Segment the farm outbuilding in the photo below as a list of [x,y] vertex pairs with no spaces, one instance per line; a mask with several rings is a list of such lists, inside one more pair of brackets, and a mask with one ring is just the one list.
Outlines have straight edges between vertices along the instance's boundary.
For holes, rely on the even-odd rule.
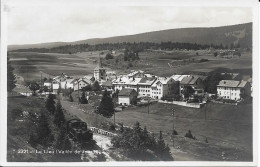
[[136,101],[138,93],[133,89],[123,89],[119,92],[118,97],[118,103],[121,105],[128,105],[136,103]]

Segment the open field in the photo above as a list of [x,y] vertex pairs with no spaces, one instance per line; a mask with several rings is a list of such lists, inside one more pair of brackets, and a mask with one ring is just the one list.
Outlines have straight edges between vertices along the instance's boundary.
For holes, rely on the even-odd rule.
[[[160,52],[144,52],[140,53],[139,57],[140,57],[142,63],[148,67],[142,69],[145,70],[156,75],[163,76],[170,76],[173,74],[181,74],[185,72],[193,71],[204,72],[209,72],[215,69],[220,68],[227,68],[235,70],[242,69],[252,69],[252,55],[248,53],[242,54],[241,58],[235,57],[231,59],[227,59],[219,57],[214,57],[213,54],[208,51],[198,51],[198,56],[196,55],[196,51],[176,51],[168,53]],[[202,59],[207,59],[210,61],[204,62],[198,62]],[[169,68],[168,62],[173,66]],[[251,74],[246,74],[249,75]]]
[[[10,94],[8,94],[8,106],[7,115],[8,119],[7,124],[7,161],[13,161],[20,162],[27,161],[25,162],[36,161],[49,161],[52,157],[51,155],[47,154],[44,155],[46,156],[40,156],[36,154],[24,153],[25,154],[18,153],[18,150],[21,149],[35,150],[28,142],[30,134],[31,133],[32,133],[36,126],[28,117],[22,116],[20,116],[24,114],[13,113],[14,110],[20,110],[21,112],[25,112],[36,113],[38,116],[42,110],[43,112],[45,107],[43,99],[40,99],[36,97],[24,97],[14,92]],[[38,149],[43,149],[39,145]],[[54,131],[54,136],[56,132],[57,131]],[[11,118],[15,117],[15,119]]]
[[[169,104],[156,103],[149,106],[149,115],[148,112],[148,107],[131,107],[127,108],[121,112],[117,112],[115,117],[116,123],[123,123],[124,126],[133,126],[136,121],[140,122],[142,127],[146,126],[148,130],[154,133],[158,136],[160,130],[162,130],[164,138],[167,144],[169,144],[172,154],[177,161],[194,160],[194,161],[201,160],[205,161],[210,160],[223,161],[234,161],[238,160],[243,161],[252,161],[252,104],[237,106],[211,103],[207,104],[205,121],[205,108],[198,109],[190,108]],[[75,102],[71,103],[66,101],[62,101],[62,106],[66,109],[66,113],[74,117],[77,117],[87,122],[91,126],[103,128],[107,128],[104,124],[113,124],[113,118],[106,118],[93,113],[92,100],[89,100],[91,104],[79,105]],[[175,128],[179,134],[174,139],[175,147],[172,146],[171,134],[173,125],[172,116],[172,109],[176,109],[174,123],[175,121]],[[190,130],[197,140],[192,140],[183,136]],[[208,143],[204,143],[207,137]]]
[[[171,113],[173,108],[176,110],[175,115],[175,128],[179,134],[176,138],[175,145],[180,148],[179,150],[186,153],[197,160],[223,160],[221,156],[222,152],[229,152],[225,160],[237,160],[248,161],[252,160],[252,105],[235,106],[220,104],[209,103],[207,106],[207,120],[205,120],[205,108],[197,109],[190,108],[169,104],[158,103],[150,105],[150,113],[148,116],[147,107],[139,107],[129,108],[121,112],[116,113],[116,122],[124,123],[127,126],[132,126],[137,121],[141,122],[141,126],[146,126],[148,130],[157,133],[162,130],[165,135],[165,139],[170,146],[172,147],[170,135],[172,131],[173,122]],[[182,138],[190,129],[192,133],[198,140],[198,141]],[[171,147],[177,160],[185,160],[185,156],[181,156]],[[209,143],[207,144],[204,142],[206,137]],[[211,153],[207,151],[212,151]]]
[[14,68],[17,75],[22,76],[26,80],[31,80],[40,79],[41,75],[41,71],[43,73],[43,77],[55,76],[60,74],[65,73],[71,76],[76,76],[74,77],[83,76],[92,73],[94,68],[96,67],[97,63],[98,56],[92,56],[92,57],[87,54],[83,55],[82,53],[80,56],[67,54],[48,53],[16,52],[11,52],[10,55],[11,63]]
[[[25,52],[10,52],[10,56],[12,64],[15,69],[15,73],[27,80],[40,79],[40,72],[43,72],[43,77],[53,76],[59,75],[63,72],[74,77],[78,77],[93,73],[93,69],[97,66],[99,55],[103,60],[106,70],[113,70],[120,74],[129,72],[131,70],[144,70],[149,73],[161,76],[170,76],[174,74],[181,74],[192,71],[205,72],[209,72],[219,68],[228,68],[233,70],[236,72],[240,72],[248,76],[252,75],[252,57],[251,53],[243,53],[240,58],[236,57],[229,59],[219,57],[214,57],[212,52],[206,50],[192,51],[180,51],[176,50],[172,51],[153,51],[149,50],[139,53],[140,60],[132,62],[133,67],[129,67],[129,61],[125,62],[120,55],[123,52],[119,51],[117,52],[114,59],[110,60],[104,60],[107,51],[104,51],[104,54],[100,55],[101,51],[96,51],[73,54],[41,53]],[[210,60],[206,62],[200,62],[201,58]],[[114,61],[118,59],[118,64]],[[196,55],[197,51],[199,55]]]

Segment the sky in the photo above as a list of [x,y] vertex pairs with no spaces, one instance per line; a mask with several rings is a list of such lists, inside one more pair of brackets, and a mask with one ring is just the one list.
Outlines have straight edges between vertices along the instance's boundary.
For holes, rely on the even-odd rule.
[[8,29],[7,41],[8,45],[19,44],[29,44],[51,42],[69,42],[93,38],[101,38],[124,35],[128,35],[159,30],[180,28],[193,27],[214,27],[252,22],[252,15],[251,8],[247,7],[209,7],[191,6],[187,7],[167,6],[130,6],[112,5],[104,6],[97,5],[91,6],[90,4],[82,3],[67,4],[57,3],[55,5],[46,3],[32,4],[34,3],[10,3],[5,6],[5,10],[7,13],[7,31]]

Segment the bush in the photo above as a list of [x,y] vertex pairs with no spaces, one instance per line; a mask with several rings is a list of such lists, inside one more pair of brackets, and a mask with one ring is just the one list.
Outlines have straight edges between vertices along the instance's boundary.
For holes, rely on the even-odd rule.
[[173,135],[178,135],[178,133],[175,129],[173,132]]
[[115,128],[114,124],[111,124],[109,128],[109,130],[115,131],[116,128]]
[[107,53],[105,57],[106,60],[113,59],[115,57],[109,53]]
[[32,132],[31,131],[30,136],[28,142],[31,146],[35,148],[37,145],[37,135]]
[[161,131],[158,139],[157,139],[153,136],[155,135],[150,135],[147,130],[145,126],[144,129],[141,128],[139,123],[138,122],[134,125],[133,129],[129,128],[125,128],[121,125],[121,134],[112,138],[111,142],[115,148],[121,148],[124,152],[126,154],[130,157],[136,160],[174,160],[171,156],[170,150],[168,146],[165,143],[162,136],[162,132]]
[[206,62],[210,60],[207,59],[200,59],[200,62]]
[[128,64],[128,67],[133,67],[132,63],[130,61]]
[[13,121],[14,120],[22,115],[23,111],[19,109],[14,109],[12,110],[11,111],[11,115],[10,119]]
[[187,137],[195,140],[196,139],[195,136],[193,136],[190,130],[185,134],[185,137]]
[[72,95],[70,93],[69,100],[71,102],[73,102],[74,101]]
[[95,156],[93,160],[95,162],[102,162],[106,161],[106,157],[104,153],[100,152],[102,153],[94,153]]
[[227,99],[223,99],[221,100],[225,103],[236,103],[236,101],[235,100]]

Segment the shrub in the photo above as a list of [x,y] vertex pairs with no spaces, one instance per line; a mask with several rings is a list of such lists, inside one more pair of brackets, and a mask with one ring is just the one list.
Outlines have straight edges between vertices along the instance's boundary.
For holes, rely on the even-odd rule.
[[106,161],[106,157],[104,153],[100,152],[102,153],[94,153],[95,156],[93,160],[95,162],[102,162]]
[[69,100],[71,102],[73,102],[74,101],[72,95],[70,93]]
[[174,128],[173,135],[178,135],[178,133]]
[[138,122],[134,125],[133,129],[129,128],[125,128],[121,127],[121,134],[112,138],[111,142],[115,148],[121,148],[124,152],[126,154],[132,158],[136,160],[156,160],[160,158],[159,160],[174,160],[171,156],[170,150],[168,146],[165,143],[162,136],[162,132],[160,132],[158,139],[157,139],[147,131],[146,127],[144,127],[144,129],[141,128],[139,123]]
[[195,136],[193,136],[190,130],[185,134],[185,137],[187,137],[195,140],[196,139]]
[[114,124],[111,124],[109,128],[109,130],[115,131],[115,127]]
[[132,63],[130,61],[128,64],[128,67],[133,67]]
[[207,59],[200,59],[200,62],[206,62],[210,60]]
[[109,53],[107,53],[105,57],[106,60],[113,59],[115,57]]
[[37,136],[32,132],[31,131],[30,136],[28,142],[31,146],[35,148],[37,145]]

